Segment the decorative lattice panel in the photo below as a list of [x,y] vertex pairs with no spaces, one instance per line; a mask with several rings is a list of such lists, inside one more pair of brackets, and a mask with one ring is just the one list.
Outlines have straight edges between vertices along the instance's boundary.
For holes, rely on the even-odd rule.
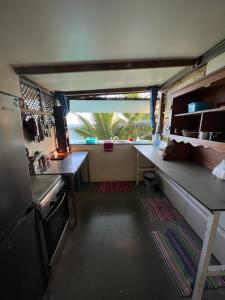
[[[54,100],[54,96],[38,88],[26,81],[21,79],[20,84],[22,97],[24,101],[24,108],[34,111],[37,111],[36,115],[35,112],[31,113],[25,113],[25,119],[27,120],[32,117],[36,119],[37,121],[38,117],[41,117],[44,123],[50,125],[54,125],[54,118],[52,114],[53,112]],[[38,114],[38,111],[50,113],[51,113],[51,115],[47,115],[45,116]]]
[[21,82],[21,90],[22,96],[24,100],[25,104],[25,108],[36,110],[41,110],[40,97],[40,93],[38,89],[22,81]]
[[[46,112],[53,114],[54,99],[53,95],[50,94],[45,92],[46,91],[41,91],[41,101],[42,109],[45,113]],[[54,125],[54,118],[53,116],[54,115],[44,116],[46,123],[53,125]]]

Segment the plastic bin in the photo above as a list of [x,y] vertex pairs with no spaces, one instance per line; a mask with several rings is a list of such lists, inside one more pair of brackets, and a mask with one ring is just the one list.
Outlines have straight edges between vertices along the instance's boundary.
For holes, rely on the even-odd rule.
[[188,106],[188,111],[189,113],[198,111],[207,109],[209,108],[209,104],[206,102],[191,102],[193,103],[189,103]]
[[97,140],[97,138],[95,137],[87,137],[86,139],[86,143],[89,144],[95,144]]
[[154,173],[150,172],[145,172],[144,175],[144,181],[146,189],[150,191],[150,190],[154,190],[155,189],[156,179],[156,175]]

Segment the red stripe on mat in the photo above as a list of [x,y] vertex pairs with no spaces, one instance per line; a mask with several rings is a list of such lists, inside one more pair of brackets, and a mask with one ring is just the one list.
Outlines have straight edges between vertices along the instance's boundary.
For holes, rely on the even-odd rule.
[[101,182],[97,183],[97,192],[131,192],[132,190],[129,182],[124,181],[121,181],[117,182]]
[[162,197],[150,197],[152,198],[144,199],[142,200],[143,206],[147,213],[152,223],[158,222],[162,222],[176,220],[183,220],[182,216],[170,202],[166,198]]

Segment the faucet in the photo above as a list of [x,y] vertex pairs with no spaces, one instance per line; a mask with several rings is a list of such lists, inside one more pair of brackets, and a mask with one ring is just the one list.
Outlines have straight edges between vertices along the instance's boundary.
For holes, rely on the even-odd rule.
[[113,141],[115,142],[119,141],[119,137],[117,136],[113,136]]

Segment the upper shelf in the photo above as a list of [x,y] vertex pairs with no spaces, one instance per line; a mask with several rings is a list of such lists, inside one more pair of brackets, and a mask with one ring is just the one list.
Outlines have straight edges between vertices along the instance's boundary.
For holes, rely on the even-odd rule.
[[225,112],[225,107],[221,108],[217,108],[204,110],[193,112],[189,112],[177,114],[175,114],[175,117],[186,116],[197,115],[205,113],[212,113],[221,112]]
[[48,116],[53,114],[52,113],[40,111],[41,110],[35,110],[23,108],[19,109],[21,110],[21,113],[25,114],[25,113],[29,114],[38,115]]

